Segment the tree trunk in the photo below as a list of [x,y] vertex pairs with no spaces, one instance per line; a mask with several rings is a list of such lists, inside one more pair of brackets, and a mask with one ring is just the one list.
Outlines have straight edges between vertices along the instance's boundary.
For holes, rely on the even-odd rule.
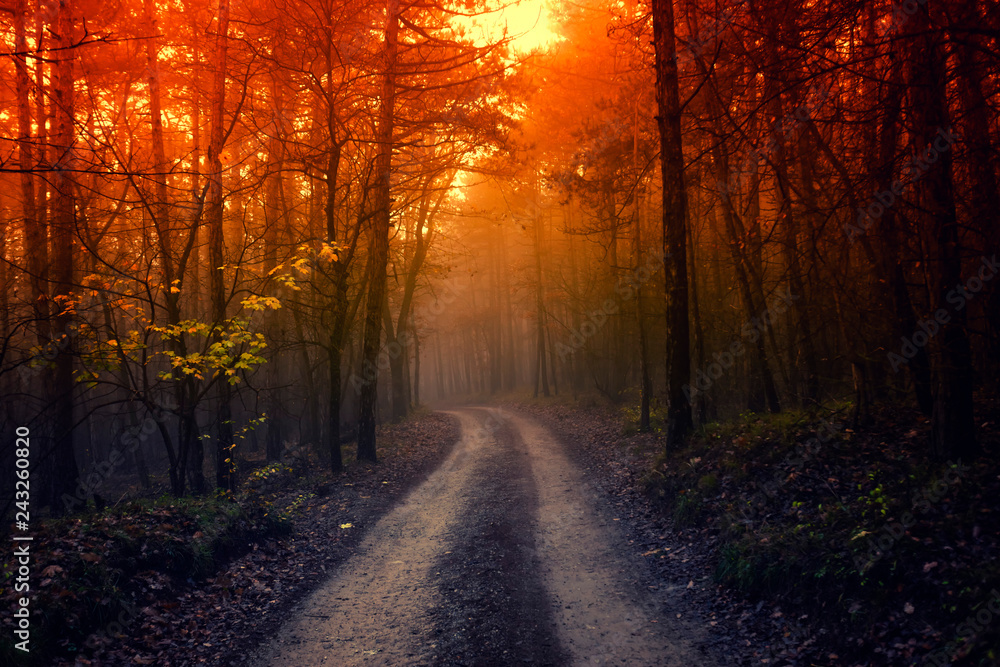
[[543,280],[541,250],[541,217],[536,211],[534,215],[535,237],[536,300],[537,340],[535,375],[534,397],[538,397],[540,385],[543,396],[549,397],[550,393],[547,370],[545,335],[545,308],[543,292]]
[[[300,426],[299,435],[300,442],[307,443],[319,442],[318,428],[320,423],[319,408],[319,397],[313,372],[312,363],[309,353],[309,346],[300,343],[298,347],[299,375],[305,386],[305,427]],[[296,331],[297,341],[306,341],[300,313],[298,308],[292,308],[292,315]],[[304,418],[300,417],[300,424]]]
[[[982,236],[982,242],[988,256],[1000,247],[1000,189],[993,164],[996,146],[990,132],[994,115],[983,89],[983,83],[986,79],[983,38],[971,30],[962,39],[957,46],[960,82],[959,86],[964,114],[963,136],[967,137],[967,148],[971,167],[970,174],[973,180],[970,195],[972,220]],[[983,379],[992,384],[995,394],[1000,376],[1000,303],[1000,286],[994,280],[984,286],[984,307],[987,323],[987,358],[992,360],[992,367],[982,374]],[[985,18],[980,12],[978,0],[970,0],[963,4],[967,13],[963,22],[970,27],[981,25]]]
[[363,365],[374,372],[374,378],[362,386],[359,410],[357,459],[373,462],[377,461],[375,435],[375,409],[377,398],[377,357],[379,352],[381,335],[381,316],[386,287],[386,273],[388,262],[388,239],[391,211],[390,189],[395,111],[395,87],[399,14],[399,0],[388,0],[385,34],[384,68],[377,136],[379,151],[376,161],[375,207],[369,242],[370,262],[368,296],[364,331]]
[[[42,281],[44,266],[41,260],[47,243],[44,227],[39,224],[36,218],[35,183],[33,172],[36,167],[31,134],[31,117],[29,100],[30,90],[30,81],[26,55],[27,49],[25,20],[27,11],[27,0],[17,0],[14,10],[15,50],[19,55],[15,56],[17,109],[18,117],[18,149],[24,232],[27,243],[30,296],[36,321],[40,321],[48,315],[42,311],[44,291]],[[44,345],[45,341],[39,340],[39,344]]]
[[[799,255],[797,219],[792,209],[791,188],[788,173],[787,156],[784,141],[779,130],[775,130],[774,144],[775,148],[772,159],[774,165],[776,186],[775,195],[778,221],[783,232],[782,250],[785,257],[790,293],[794,298],[791,308],[790,319],[794,319],[794,326],[790,327],[793,350],[801,345],[803,359],[806,369],[804,397],[797,391],[793,392],[800,402],[802,398],[814,405],[818,397],[818,367],[809,316],[804,302],[806,298],[802,268]],[[780,93],[780,81],[774,80],[769,114],[780,123],[785,118]]]
[[[278,246],[281,239],[280,228],[286,220],[283,191],[284,144],[285,130],[281,106],[280,91],[275,83],[271,93],[275,110],[272,135],[268,141],[268,172],[265,178],[264,214],[265,224],[262,234],[264,246],[263,272],[265,276],[271,276],[277,265]],[[283,400],[285,390],[283,354],[278,346],[270,346],[266,374],[267,389],[265,394],[266,416],[265,455],[268,462],[280,458],[284,437],[285,416],[286,412]],[[269,310],[264,313],[264,327],[270,342],[279,343],[284,338],[281,318],[276,312]],[[282,297],[280,283],[270,282],[266,286]]]
[[[49,321],[50,309],[47,295],[49,291],[43,281],[43,277],[48,275],[49,265],[49,196],[52,192],[47,178],[38,179],[35,193],[36,199],[35,209],[38,246],[32,245],[32,253],[29,261],[34,258],[37,270],[33,270],[33,275],[39,284],[36,306],[36,314],[39,318],[39,344],[47,343],[51,337]],[[46,107],[46,58],[37,58],[35,66],[35,116],[37,131],[36,145],[39,147],[38,164],[40,170],[50,169],[56,148],[48,143],[47,123],[52,119]],[[45,39],[45,13],[38,11],[36,15],[36,48],[41,51],[44,47]]]
[[404,377],[404,361],[405,349],[399,342],[399,333],[395,330],[387,299],[383,303],[383,319],[386,336],[386,347],[385,352],[388,357],[390,376],[390,396],[392,421],[397,422],[405,418],[408,411]]
[[673,8],[671,0],[652,0],[656,78],[657,119],[660,141],[663,219],[662,223],[668,336],[666,346],[668,403],[666,445],[669,451],[682,446],[692,426],[691,407],[685,396],[684,387],[690,384],[690,338],[688,312],[688,293],[686,235],[687,201],[684,180],[684,158],[682,150],[681,119]]
[[[221,159],[224,137],[224,109],[230,9],[229,0],[220,0],[218,8],[218,28],[215,41],[214,58],[213,94],[210,123],[210,141],[208,149],[209,174],[208,201],[206,207],[206,220],[209,232],[209,279],[214,327],[222,327],[226,317],[226,300],[224,280],[224,247],[222,169]],[[218,378],[218,436],[216,444],[216,485],[224,489],[231,489],[233,482],[233,440],[231,406],[231,392],[227,375]],[[201,461],[194,461],[199,469],[194,476],[194,481],[200,483],[202,488],[194,488],[195,493],[203,492],[203,477],[200,473]],[[221,333],[216,329],[216,339],[221,340]]]
[[326,445],[329,455],[331,472],[335,474],[343,470],[343,461],[341,447],[341,438],[340,417],[342,397],[341,377],[342,373],[342,346],[343,336],[336,325],[330,335],[327,348],[330,390],[328,405],[328,424]]
[[[652,390],[652,383],[650,371],[646,321],[643,297],[643,287],[644,279],[642,270],[645,266],[642,248],[641,211],[642,193],[641,186],[637,185],[635,195],[634,223],[633,234],[634,243],[633,250],[635,256],[636,280],[634,297],[636,305],[636,315],[639,343],[640,379],[640,417],[639,430],[644,433],[650,431],[650,406]],[[638,130],[636,129],[636,144]],[[635,145],[633,151],[638,151]],[[634,165],[637,174],[637,165]]]
[[[331,472],[335,474],[343,470],[341,421],[342,403],[342,370],[344,339],[349,305],[347,291],[347,260],[338,254],[333,271],[334,293],[331,306],[334,323],[330,330],[326,348],[329,389],[327,412],[327,427],[324,431],[325,446],[329,457]],[[326,173],[326,193],[324,207],[327,243],[335,246],[339,241],[336,217],[336,197],[342,153],[343,140],[338,138],[333,94],[329,94],[327,100],[327,126],[329,145]],[[332,87],[333,56],[331,50],[331,43],[327,42],[327,67]]]
[[[45,213],[46,187],[45,179],[39,179],[36,193],[36,180],[32,172],[45,162],[45,124],[43,59],[36,57],[36,120],[38,127],[38,137],[33,140],[31,135],[30,92],[30,80],[26,57],[22,55],[15,58],[17,74],[16,85],[18,120],[18,144],[24,231],[26,244],[29,292],[37,334],[37,344],[44,347],[49,341],[49,312],[45,282],[48,272],[48,232]],[[27,11],[27,0],[18,0],[14,10],[15,32],[15,51],[24,54],[27,50],[25,18]],[[42,34],[42,17],[39,11],[39,40]],[[35,141],[39,147],[38,163],[33,146]],[[43,48],[39,42],[37,49]]]
[[912,52],[910,56],[911,109],[916,122],[916,151],[921,157],[930,151],[936,151],[938,164],[928,170],[921,183],[936,239],[939,268],[937,277],[938,307],[951,311],[951,320],[941,325],[932,419],[932,451],[938,456],[971,458],[977,451],[973,404],[974,377],[970,345],[966,329],[968,308],[951,308],[946,295],[962,281],[960,232],[955,201],[951,150],[935,150],[933,146],[940,133],[950,128],[946,94],[947,73],[940,43],[941,33],[931,23],[928,6],[922,5],[907,25],[912,29]]
[[76,49],[72,48],[75,23],[72,0],[63,0],[59,7],[57,30],[59,49],[55,66],[55,135],[53,139],[56,157],[53,167],[53,220],[52,231],[54,299],[57,304],[57,313],[54,319],[53,338],[60,341],[52,380],[53,435],[55,442],[53,458],[52,508],[56,510],[61,507],[57,502],[65,494],[73,494],[79,474],[75,456],[73,426],[75,380],[73,376],[74,358],[73,309],[59,297],[71,295],[74,287],[74,240],[77,230],[75,180],[75,130],[74,69]]
[[434,235],[433,222],[448,192],[443,189],[432,205],[428,193],[435,177],[429,176],[425,181],[414,227],[415,245],[405,278],[402,297],[394,334],[392,333],[391,318],[387,323],[387,333],[391,347],[389,352],[392,389],[393,421],[399,421],[407,416],[411,400],[409,377],[409,343],[415,339],[416,332],[412,330],[411,317],[412,305],[418,277],[424,263]]
[[[699,307],[699,296],[697,284],[697,273],[695,263],[694,250],[695,246],[690,224],[687,226],[688,242],[692,250],[689,257],[689,264],[688,269],[691,283],[690,296],[690,306],[691,318],[694,330],[694,346],[696,367],[705,368],[705,361],[704,338]],[[708,410],[705,392],[699,392],[695,395],[692,417],[700,425],[706,423],[706,415]]]
[[[917,329],[918,321],[907,283],[906,271],[901,256],[903,241],[896,208],[892,206],[886,208],[878,223],[882,230],[881,259],[882,273],[888,288],[888,299],[893,307],[895,326],[891,344],[895,345],[901,338],[909,336]],[[878,153],[879,159],[876,174],[879,192],[891,191],[894,175],[894,163],[899,134],[898,119],[902,109],[903,83],[894,73],[889,79],[893,85],[878,136]],[[918,406],[926,416],[931,416],[933,409],[933,397],[930,358],[926,347],[920,347],[907,366],[911,375]]]
[[413,333],[414,357],[414,367],[412,391],[412,401],[414,407],[419,407],[421,404],[420,392],[421,370],[420,343],[420,339],[418,334],[415,330]]
[[[163,293],[166,309],[168,322],[174,326],[180,321],[179,303],[179,292],[174,292],[175,267],[171,244],[173,240],[171,227],[167,182],[167,173],[170,168],[166,158],[161,110],[161,93],[158,56],[155,38],[151,37],[145,40],[150,108],[150,116],[153,157],[152,173],[149,178],[154,184],[152,204],[148,208],[160,247],[164,289]],[[152,0],[143,0],[144,20],[150,35],[155,35],[158,30]]]

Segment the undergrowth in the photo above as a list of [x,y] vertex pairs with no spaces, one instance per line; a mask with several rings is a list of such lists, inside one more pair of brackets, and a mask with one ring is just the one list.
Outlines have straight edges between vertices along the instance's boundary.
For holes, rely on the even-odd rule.
[[1000,640],[1000,619],[974,633],[961,634],[961,621],[991,600],[992,590],[1000,588],[1000,564],[996,562],[998,525],[996,507],[983,501],[1000,495],[994,467],[986,458],[976,461],[935,461],[926,454],[926,421],[914,415],[887,414],[861,433],[849,428],[834,412],[825,417],[798,412],[773,415],[744,414],[731,422],[709,424],[698,430],[683,450],[662,454],[642,480],[646,491],[681,528],[713,530],[721,539],[715,572],[716,581],[751,598],[769,598],[810,614],[819,609],[844,637],[850,635],[860,658],[888,620],[912,628],[915,637],[925,640],[913,649],[915,653],[958,639],[950,648],[950,657],[966,664],[991,664]]
[[27,595],[31,602],[31,655],[15,650],[12,627],[5,627],[0,646],[0,664],[45,664],[58,655],[73,654],[94,631],[112,636],[122,632],[141,611],[148,592],[173,589],[175,581],[197,583],[212,575],[232,559],[246,553],[256,541],[290,533],[296,501],[287,506],[259,489],[279,489],[278,479],[291,474],[277,463],[253,474],[246,490],[236,495],[222,491],[209,496],[177,498],[167,495],[156,498],[138,499],[101,511],[39,521],[33,527],[31,589],[26,593],[13,590],[14,563],[6,559],[3,568],[5,586],[0,592],[0,599],[6,608],[16,609],[18,598]]

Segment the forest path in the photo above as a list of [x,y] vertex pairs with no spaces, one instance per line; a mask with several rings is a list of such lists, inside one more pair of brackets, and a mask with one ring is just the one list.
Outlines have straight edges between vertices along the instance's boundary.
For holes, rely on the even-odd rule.
[[515,664],[562,665],[699,666],[713,664],[694,647],[701,630],[664,614],[646,586],[643,562],[621,554],[631,553],[625,538],[564,448],[550,432],[533,420],[503,411],[465,408],[451,412],[461,423],[462,437],[447,459],[366,535],[356,552],[325,585],[297,606],[277,637],[257,656],[256,665],[506,665]]

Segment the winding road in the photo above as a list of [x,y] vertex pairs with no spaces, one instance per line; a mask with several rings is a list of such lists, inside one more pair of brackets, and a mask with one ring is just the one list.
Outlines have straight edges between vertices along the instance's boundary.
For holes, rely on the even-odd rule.
[[493,409],[468,408],[450,412],[461,424],[462,437],[445,461],[392,511],[369,530],[358,549],[325,584],[295,608],[278,635],[254,657],[256,666],[449,665],[604,665],[701,667],[715,664],[698,648],[702,629],[674,617],[646,586],[645,569],[577,465],[568,457],[563,445],[542,424],[521,415]]

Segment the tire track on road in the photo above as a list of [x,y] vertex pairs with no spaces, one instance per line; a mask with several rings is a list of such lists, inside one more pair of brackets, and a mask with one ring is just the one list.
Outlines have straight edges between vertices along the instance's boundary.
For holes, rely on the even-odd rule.
[[627,665],[631,667],[706,667],[713,664],[697,648],[701,630],[668,616],[637,580],[643,578],[642,563],[630,561],[625,536],[611,521],[580,470],[549,430],[528,418],[504,412],[467,408],[450,412],[460,421],[462,437],[442,465],[365,535],[357,551],[322,588],[298,606],[280,633],[252,664],[259,666],[454,665]]
[[702,632],[690,624],[664,616],[653,599],[636,584],[642,563],[634,563],[624,556],[628,549],[623,533],[608,520],[578,466],[566,456],[562,444],[544,427],[529,418],[510,414],[506,422],[519,433],[530,460],[539,494],[537,537],[541,559],[543,580],[554,603],[554,612],[561,644],[570,655],[572,665],[612,665],[682,667],[707,667],[714,664],[695,647]]
[[464,519],[459,515],[466,495],[470,493],[475,460],[482,454],[488,434],[477,428],[472,415],[460,415],[462,436],[446,460],[396,508],[374,526],[355,552],[330,580],[293,610],[292,617],[272,643],[263,649],[253,664],[304,667],[327,665],[349,667],[355,665],[407,665],[428,664],[433,632],[428,613],[441,604],[434,567],[441,554],[449,549],[446,538],[450,528]]
[[460,665],[564,665],[567,657],[560,647],[551,613],[551,602],[541,579],[534,529],[537,521],[538,493],[526,451],[517,435],[503,425],[502,413],[479,410],[463,410],[452,413],[465,423],[468,416],[473,416],[488,435],[486,447],[475,462],[474,491],[467,499],[463,513],[466,520],[453,526],[450,537],[451,553],[444,555],[439,563],[441,597],[445,602],[434,615],[439,641],[433,664]]

